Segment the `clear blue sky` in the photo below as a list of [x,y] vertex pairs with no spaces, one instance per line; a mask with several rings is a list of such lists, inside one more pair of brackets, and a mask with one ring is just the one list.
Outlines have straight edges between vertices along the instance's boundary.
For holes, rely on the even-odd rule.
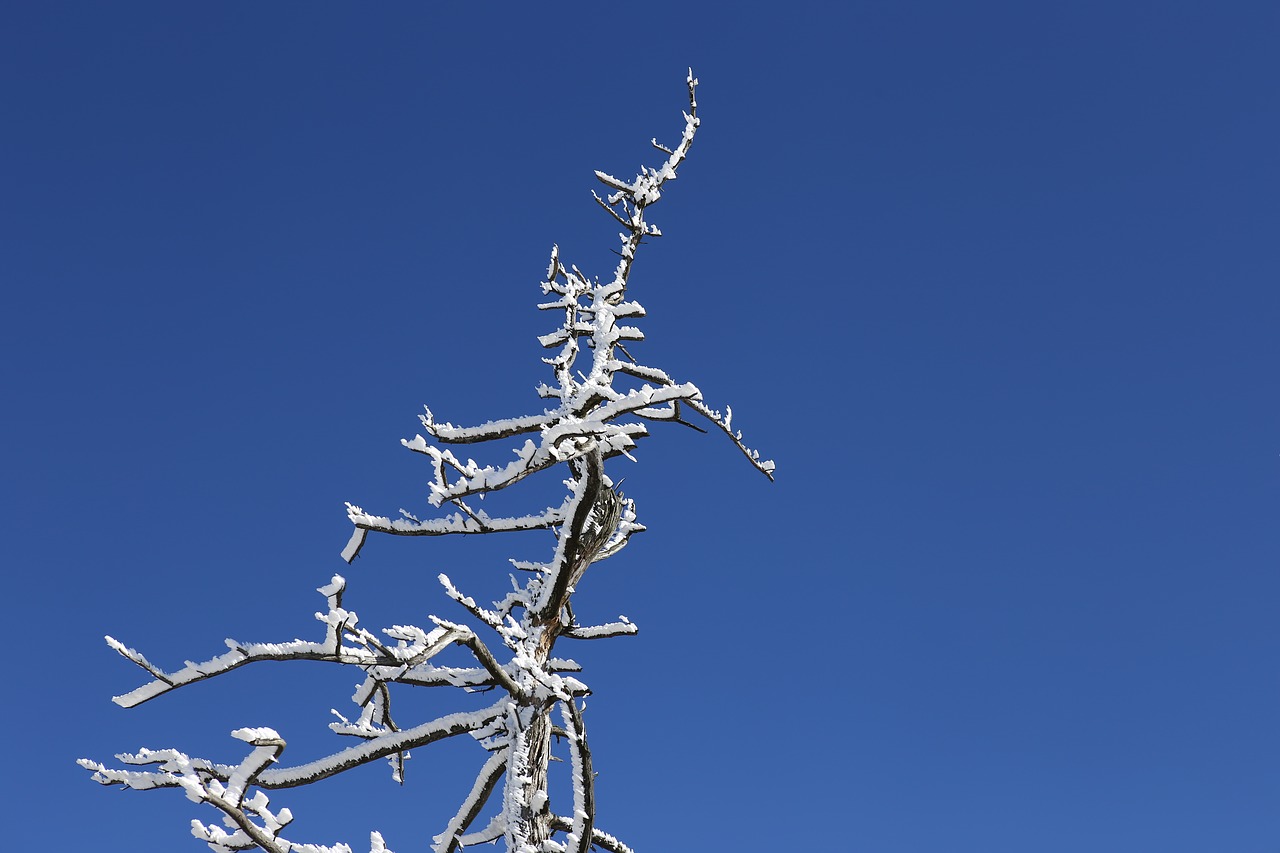
[[[1260,853],[1280,847],[1280,526],[1280,335],[1280,6],[1259,2],[710,4],[9,3],[0,15],[0,279],[5,291],[3,461],[8,721],[0,805],[13,850],[199,851],[186,822],[214,817],[174,792],[118,793],[93,786],[72,760],[148,745],[238,761],[235,726],[276,726],[300,760],[325,746],[329,707],[348,708],[351,676],[301,667],[239,673],[125,713],[108,702],[143,676],[100,641],[109,632],[168,666],[217,653],[224,635],[257,641],[315,636],[316,587],[341,570],[367,626],[456,614],[434,585],[439,570],[472,589],[506,580],[505,556],[538,559],[546,539],[372,541],[350,571],[337,558],[349,530],[341,502],[425,511],[426,467],[399,446],[424,402],[456,424],[536,411],[544,315],[533,309],[551,243],[588,271],[608,273],[615,230],[590,200],[593,168],[629,175],[679,129],[686,66],[698,73],[704,126],[682,176],[651,215],[665,233],[637,261],[631,291],[649,310],[644,359],[700,386],[780,468],[771,486],[718,437],[666,428],[615,468],[651,530],[587,578],[579,612],[634,618],[642,635],[582,647],[599,781],[599,825],[643,851],[803,849],[876,853]],[[401,790],[381,767],[325,792],[274,798],[294,809],[301,841],[360,843],[377,826],[397,853],[426,849],[482,761],[475,747],[417,754]]]

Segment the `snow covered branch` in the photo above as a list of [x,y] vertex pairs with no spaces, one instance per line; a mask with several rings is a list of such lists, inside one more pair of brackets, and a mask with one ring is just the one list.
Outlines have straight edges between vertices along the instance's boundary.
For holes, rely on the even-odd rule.
[[573,701],[561,703],[562,717],[570,752],[573,784],[574,811],[567,839],[569,853],[587,853],[592,845],[593,825],[595,810],[594,775],[590,751],[588,747],[581,710]]
[[[421,419],[426,434],[403,441],[406,448],[428,456],[434,464],[429,503],[438,508],[450,502],[461,509],[442,518],[421,520],[402,510],[403,519],[375,515],[349,504],[347,513],[356,530],[342,555],[350,562],[359,551],[369,530],[403,536],[530,530],[557,526],[566,520],[567,506],[520,518],[493,519],[460,503],[464,498],[508,487],[541,470],[585,459],[630,455],[637,442],[649,434],[644,424],[623,418],[679,421],[682,403],[725,433],[756,469],[772,479],[775,465],[744,444],[740,432],[731,428],[729,409],[724,416],[706,406],[696,385],[674,382],[665,372],[615,357],[623,341],[643,341],[641,330],[618,321],[645,316],[645,308],[625,298],[635,257],[644,239],[661,233],[644,218],[687,158],[699,125],[695,80],[691,71],[686,79],[690,102],[679,143],[673,147],[653,145],[668,156],[658,167],[643,166],[635,177],[627,181],[597,170],[596,178],[611,190],[605,199],[595,194],[595,200],[622,227],[620,259],[609,282],[603,283],[562,260],[558,246],[553,248],[542,293],[555,298],[538,305],[540,309],[562,313],[561,327],[539,339],[545,348],[560,348],[557,356],[543,360],[551,367],[557,384],[540,386],[539,395],[560,402],[554,409],[465,427],[439,422],[428,407]],[[500,465],[482,465],[433,444],[476,444],[520,436],[531,436],[513,451],[516,459]],[[643,381],[639,388],[618,389],[613,382],[618,373]],[[584,345],[592,354],[590,368],[581,373],[575,365]],[[612,554],[626,543],[625,535],[613,546]]]
[[[453,853],[462,841],[463,835],[480,813],[507,768],[508,760],[507,749],[494,751],[477,776],[472,789],[443,833],[434,837],[433,853]],[[467,844],[478,843],[471,839]]]
[[629,636],[638,634],[638,627],[623,617],[622,621],[592,627],[571,626],[564,631],[563,636],[572,639],[599,639],[620,636]]
[[[181,788],[190,800],[212,806],[223,813],[224,828],[192,820],[192,834],[218,853],[226,853],[256,848],[272,853],[352,853],[349,845],[326,846],[296,843],[283,838],[279,833],[294,820],[290,809],[271,810],[268,796],[261,790],[248,794],[249,788],[260,781],[264,769],[278,758],[285,748],[285,742],[274,730],[267,728],[246,728],[233,731],[232,736],[248,743],[254,750],[237,766],[215,765],[174,750],[142,750],[138,753],[117,756],[121,761],[132,766],[152,766],[155,770],[112,770],[87,759],[80,759],[80,765],[92,771],[94,780],[105,785],[117,785],[138,790],[171,787]],[[390,853],[378,832],[371,834],[371,853]]]
[[[595,775],[580,702],[591,690],[578,678],[579,664],[551,655],[557,639],[591,640],[634,635],[639,629],[625,617],[602,624],[578,624],[570,600],[590,567],[619,553],[642,530],[634,502],[620,492],[608,469],[620,455],[630,458],[652,422],[680,423],[707,432],[683,417],[692,412],[726,435],[755,468],[772,480],[775,465],[745,444],[727,406],[722,413],[706,405],[698,386],[636,361],[625,345],[645,338],[633,323],[646,315],[644,307],[627,296],[638,248],[662,232],[645,218],[678,174],[701,125],[692,71],[686,79],[689,100],[680,139],[673,147],[652,142],[665,157],[627,181],[597,170],[607,194],[592,196],[620,229],[619,261],[605,282],[564,261],[553,245],[538,308],[558,315],[557,326],[539,338],[552,379],[536,389],[544,410],[465,427],[438,421],[429,408],[420,416],[423,433],[401,443],[431,461],[426,501],[435,515],[424,519],[403,508],[393,517],[346,504],[352,531],[341,557],[349,564],[360,554],[370,532],[401,536],[433,536],[552,531],[555,547],[536,560],[511,560],[522,575],[503,598],[485,607],[440,574],[445,595],[475,620],[476,628],[431,615],[432,629],[397,624],[376,634],[361,627],[356,613],[342,606],[347,581],[336,575],[318,590],[326,598],[321,639],[255,643],[227,640],[225,653],[169,671],[109,636],[110,647],[149,674],[149,681],[114,700],[131,708],[174,690],[261,662],[315,661],[357,668],[361,676],[352,699],[359,712],[350,719],[335,711],[330,730],[351,745],[311,762],[287,767],[280,762],[287,743],[273,728],[241,728],[231,734],[253,748],[239,764],[220,764],[167,748],[117,756],[125,767],[113,769],[87,759],[80,762],[99,783],[137,790],[180,788],[191,799],[221,811],[222,827],[194,821],[192,833],[219,853],[257,848],[268,853],[351,853],[350,847],[298,844],[280,835],[294,818],[287,808],[272,809],[265,791],[306,785],[385,758],[395,782],[403,783],[408,751],[463,734],[476,741],[487,755],[467,795],[432,846],[434,853],[446,853],[503,838],[510,853],[631,853],[630,848],[595,826]],[[405,688],[423,686],[494,692],[497,701],[480,709],[440,714],[407,728],[395,722],[391,701]],[[557,470],[567,490],[561,503],[522,515],[491,516],[472,501],[550,470]],[[571,815],[552,808],[548,775],[555,748],[566,752],[572,794]],[[451,447],[478,444],[483,452],[511,439],[519,444],[491,464],[460,457]],[[461,667],[438,664],[435,658],[452,645],[466,649],[472,661]],[[371,834],[371,853],[389,853],[380,834]],[[557,705],[562,725],[550,722]],[[481,829],[471,828],[489,811]]]
[[371,633],[359,628],[357,614],[340,606],[346,580],[335,574],[330,584],[318,589],[328,599],[329,609],[315,617],[326,625],[326,637],[320,641],[295,640],[275,643],[244,643],[229,639],[224,642],[230,651],[201,662],[187,661],[183,668],[167,673],[153,664],[140,653],[109,636],[105,638],[110,647],[151,674],[155,679],[112,700],[122,707],[133,707],[177,688],[227,673],[248,664],[266,661],[293,661],[304,660],[353,665],[372,671],[396,673],[389,680],[411,680],[418,683],[438,670],[427,662],[451,643],[467,644],[470,630],[458,626],[438,627],[429,632],[413,626],[397,626],[384,632],[391,638],[391,644],[384,644]]

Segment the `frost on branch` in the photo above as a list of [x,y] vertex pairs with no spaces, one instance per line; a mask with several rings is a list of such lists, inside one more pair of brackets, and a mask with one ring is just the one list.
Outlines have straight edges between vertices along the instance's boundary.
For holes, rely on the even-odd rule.
[[[107,644],[146,672],[150,680],[114,700],[130,708],[173,690],[262,661],[332,663],[359,671],[351,717],[335,711],[331,731],[351,744],[308,764],[289,765],[284,759],[286,740],[272,728],[250,726],[231,733],[252,749],[238,764],[220,764],[167,748],[120,755],[120,770],[82,759],[97,782],[139,790],[174,788],[222,813],[221,825],[192,821],[192,833],[220,853],[257,848],[272,853],[350,853],[351,848],[297,843],[281,835],[294,818],[287,808],[273,809],[265,791],[309,784],[372,762],[388,761],[393,781],[404,784],[408,753],[441,740],[467,734],[486,754],[472,785],[431,848],[441,853],[503,838],[507,850],[520,853],[585,853],[592,848],[627,853],[630,848],[595,825],[594,778],[581,701],[590,692],[575,662],[551,656],[556,640],[590,640],[632,635],[639,629],[623,615],[610,622],[579,624],[569,600],[589,567],[620,552],[644,526],[638,522],[635,503],[620,492],[605,468],[618,455],[629,458],[654,422],[668,421],[702,429],[686,418],[695,416],[726,435],[754,467],[772,480],[774,465],[745,444],[727,405],[722,412],[707,405],[698,387],[636,360],[626,347],[645,337],[634,324],[646,311],[626,293],[637,250],[661,232],[645,216],[679,172],[700,126],[695,95],[697,82],[690,72],[683,132],[674,148],[653,142],[665,159],[628,180],[595,172],[606,193],[593,198],[621,228],[618,264],[605,282],[587,275],[553,248],[538,308],[558,315],[558,326],[540,338],[553,379],[536,390],[549,405],[540,412],[465,427],[438,421],[429,408],[421,418],[423,433],[402,443],[430,462],[427,502],[437,514],[423,519],[404,509],[393,517],[346,505],[353,532],[341,555],[349,563],[359,554],[370,532],[407,536],[507,533],[550,529],[557,539],[551,553],[539,561],[511,560],[521,576],[502,599],[482,606],[444,574],[438,575],[446,597],[474,620],[477,628],[432,614],[429,627],[395,625],[375,633],[360,626],[357,614],[342,605],[347,582],[339,575],[318,590],[326,599],[318,639],[275,642],[226,641],[227,651],[169,672],[110,636]],[[471,502],[553,467],[563,479],[567,492],[560,504],[513,516],[493,517]],[[410,687],[440,687],[495,694],[495,702],[476,710],[448,713],[406,726],[392,715],[393,696]],[[549,763],[562,751],[573,800],[552,804],[548,790]],[[478,463],[453,447],[511,440],[516,444],[491,464]],[[466,650],[468,666],[444,665],[436,657],[454,645]],[[388,850],[377,832],[371,834],[371,853]]]

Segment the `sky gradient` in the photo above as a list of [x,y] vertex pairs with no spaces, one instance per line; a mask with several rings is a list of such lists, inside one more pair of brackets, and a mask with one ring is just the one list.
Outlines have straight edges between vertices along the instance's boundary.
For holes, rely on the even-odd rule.
[[[666,233],[638,255],[629,293],[648,308],[640,359],[700,388],[779,469],[770,485],[722,437],[663,427],[612,470],[650,530],[591,573],[575,601],[580,616],[631,617],[641,634],[565,650],[585,665],[600,827],[644,851],[803,849],[876,853],[1274,853],[1280,843],[1280,526],[1280,342],[1280,7],[1270,3],[792,3],[715,12],[709,4],[557,4],[553,9],[430,3],[11,3],[0,14],[0,278],[5,295],[3,439],[10,729],[0,799],[14,850],[203,850],[186,825],[217,816],[172,792],[120,793],[93,785],[73,760],[165,745],[228,762],[241,757],[233,727],[274,726],[300,761],[332,745],[329,708],[350,708],[351,675],[289,667],[237,673],[124,712],[108,701],[145,678],[101,642],[108,632],[167,667],[219,653],[224,637],[266,641],[318,636],[319,587],[340,571],[365,627],[462,615],[435,585],[441,570],[476,596],[506,584],[506,558],[541,559],[548,537],[405,540],[374,536],[351,568],[337,558],[350,530],[342,503],[426,512],[426,464],[401,448],[424,404],[457,425],[536,412],[548,315],[534,310],[552,243],[588,273],[609,275],[616,228],[590,199],[594,169],[630,176],[681,130],[686,67],[698,74],[701,127],[690,158],[649,217]],[[297,839],[361,847],[374,827],[397,853],[427,850],[483,761],[474,743],[416,754],[401,789],[382,767],[272,800],[295,811]]]

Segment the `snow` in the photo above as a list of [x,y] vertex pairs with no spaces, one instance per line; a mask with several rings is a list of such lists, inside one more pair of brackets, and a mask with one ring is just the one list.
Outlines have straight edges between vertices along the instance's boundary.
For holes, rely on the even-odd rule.
[[232,731],[230,736],[258,746],[260,742],[276,741],[283,742],[280,736],[274,729],[267,727],[258,727],[254,728],[240,728]]
[[350,563],[355,559],[364,543],[367,533],[366,528],[355,527],[346,545],[341,552],[341,557],[345,562]]

